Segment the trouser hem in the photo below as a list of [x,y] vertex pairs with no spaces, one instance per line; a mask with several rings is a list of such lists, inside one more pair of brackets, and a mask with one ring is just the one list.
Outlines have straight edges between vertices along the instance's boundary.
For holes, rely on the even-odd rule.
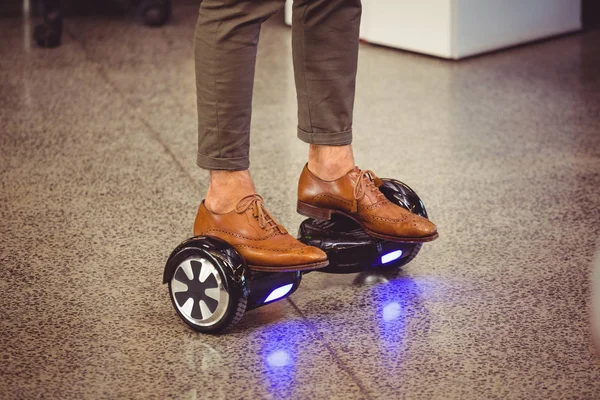
[[212,157],[202,154],[198,152],[196,161],[198,166],[201,168],[209,170],[245,170],[249,168],[249,156],[242,157],[232,158],[218,158]]
[[299,139],[309,144],[338,146],[347,145],[352,143],[352,129],[342,132],[321,132],[317,133],[307,132],[298,127],[297,130],[297,135]]

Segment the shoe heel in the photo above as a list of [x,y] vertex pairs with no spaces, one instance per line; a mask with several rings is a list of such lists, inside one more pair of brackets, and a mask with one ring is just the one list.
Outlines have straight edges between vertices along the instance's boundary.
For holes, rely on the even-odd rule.
[[330,220],[332,217],[333,211],[331,210],[318,207],[308,204],[298,200],[297,205],[297,212],[300,214],[311,218],[323,220]]

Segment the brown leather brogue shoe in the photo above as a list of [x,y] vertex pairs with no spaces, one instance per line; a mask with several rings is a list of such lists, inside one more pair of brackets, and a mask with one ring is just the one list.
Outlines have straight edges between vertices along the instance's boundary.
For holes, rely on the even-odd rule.
[[277,223],[262,205],[263,198],[256,193],[242,198],[234,210],[228,213],[218,214],[212,212],[206,208],[204,201],[200,204],[194,225],[194,236],[205,235],[218,237],[228,242],[244,257],[250,269],[258,271],[277,272],[314,270],[328,265],[327,254],[318,248],[305,245],[288,234],[284,227]]
[[402,242],[426,242],[438,238],[437,227],[430,221],[390,202],[378,188],[383,182],[370,171],[361,170],[357,167],[351,170],[344,176],[334,181],[324,181],[313,174],[305,165],[299,180],[297,213],[313,218],[329,220],[334,213],[340,214],[355,220],[369,235],[386,240]]

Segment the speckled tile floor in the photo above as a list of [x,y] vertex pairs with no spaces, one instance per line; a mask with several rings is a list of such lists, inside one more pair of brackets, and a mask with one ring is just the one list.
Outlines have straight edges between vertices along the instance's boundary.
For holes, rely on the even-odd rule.
[[[306,275],[299,290],[290,299],[249,312],[233,332],[222,336],[197,335],[179,320],[161,283],[163,263],[174,246],[189,235],[197,204],[206,188],[206,174],[195,167],[195,103],[192,40],[196,7],[176,7],[172,24],[160,29],[148,29],[119,18],[68,18],[63,46],[51,51],[31,47],[21,18],[0,20],[0,332],[1,338],[0,399],[41,398],[313,399],[600,399],[600,359],[592,350],[589,328],[589,275],[600,232],[600,31],[573,35],[458,62],[450,62],[369,45],[361,47],[355,127],[355,151],[359,165],[407,182],[420,193],[441,233],[441,239],[426,246],[414,261],[396,274]],[[252,146],[252,172],[269,207],[282,223],[293,230],[303,219],[295,213],[295,183],[308,147],[295,139],[295,106],[289,30],[274,20],[264,27],[256,80]]]

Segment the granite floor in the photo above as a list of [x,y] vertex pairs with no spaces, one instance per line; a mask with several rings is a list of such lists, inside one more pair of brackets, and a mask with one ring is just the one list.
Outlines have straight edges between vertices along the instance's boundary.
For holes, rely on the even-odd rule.
[[[38,49],[30,43],[31,25],[19,17],[0,19],[0,399],[54,398],[301,399],[600,399],[600,358],[593,350],[589,328],[589,277],[600,231],[600,31],[581,33],[456,62],[447,61],[365,44],[361,48],[355,117],[355,149],[358,165],[407,182],[421,195],[442,235],[400,272],[385,274],[370,273],[339,275],[310,273],[290,299],[249,312],[232,332],[218,337],[194,333],[176,316],[161,278],[164,261],[174,246],[190,235],[196,207],[206,188],[206,175],[195,166],[195,91],[192,40],[197,6],[176,6],[171,25],[152,30],[118,17],[69,17],[63,45],[55,50]],[[295,213],[296,180],[306,156],[308,146],[295,139],[295,103],[289,29],[273,19],[263,29],[255,87],[251,170],[271,212],[293,232],[303,218]]]

